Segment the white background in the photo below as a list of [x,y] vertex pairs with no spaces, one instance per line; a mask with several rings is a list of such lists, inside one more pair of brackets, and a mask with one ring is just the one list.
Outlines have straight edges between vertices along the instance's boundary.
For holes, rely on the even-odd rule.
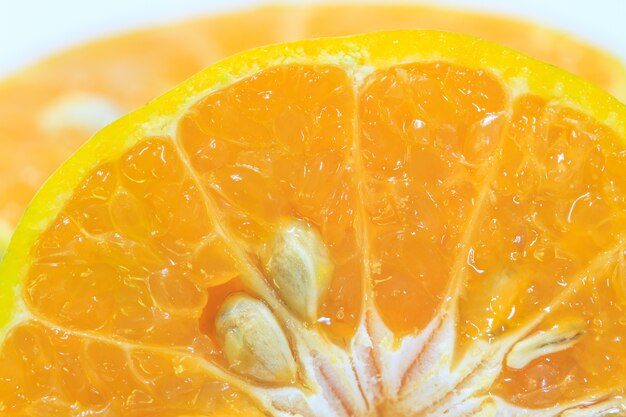
[[[268,3],[261,0],[44,0],[0,0],[0,77],[56,50],[100,36],[142,26],[176,20],[205,13],[237,9],[250,5]],[[529,18],[570,32],[601,46],[617,55],[626,63],[626,0],[430,0],[429,4],[449,5],[507,13],[514,16]],[[281,3],[303,3],[304,1],[286,1]]]

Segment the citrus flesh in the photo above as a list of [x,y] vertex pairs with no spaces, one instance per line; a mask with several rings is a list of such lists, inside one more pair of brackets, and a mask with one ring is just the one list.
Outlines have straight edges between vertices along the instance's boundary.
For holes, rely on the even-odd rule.
[[237,55],[207,69],[155,101],[103,129],[53,175],[29,207],[0,266],[0,410],[3,416],[129,415],[136,416],[228,415],[327,416],[607,415],[626,412],[626,282],[626,108],[601,90],[571,75],[498,46],[461,35],[405,31],[301,42],[264,48]]
[[437,29],[470,34],[511,47],[531,56],[566,69],[600,86],[622,100],[626,100],[626,69],[617,59],[593,47],[562,33],[532,23],[491,15],[415,5],[360,5],[275,6],[258,8],[183,22],[177,25],[158,27],[89,43],[61,53],[0,82],[0,145],[12,151],[0,157],[0,171],[4,180],[0,183],[0,250],[4,248],[25,207],[36,191],[56,168],[89,137],[106,124],[146,103],[210,64],[245,49],[273,43],[325,36],[340,36],[379,30],[402,29]]

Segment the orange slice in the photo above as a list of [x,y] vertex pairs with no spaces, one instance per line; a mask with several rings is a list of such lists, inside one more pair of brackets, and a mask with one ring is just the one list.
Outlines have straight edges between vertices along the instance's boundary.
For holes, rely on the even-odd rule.
[[0,83],[0,146],[11,151],[0,157],[0,170],[3,180],[0,184],[0,252],[2,250],[26,205],[47,177],[83,142],[105,124],[145,103],[210,64],[242,50],[267,44],[324,36],[335,36],[390,29],[435,29],[466,33],[497,42],[568,70],[599,85],[622,100],[626,99],[626,71],[621,63],[611,56],[567,35],[531,23],[490,15],[412,5],[318,5],[309,7],[287,6],[265,7],[159,27],[89,43],[54,56]]
[[404,31],[276,45],[243,53],[208,68],[152,103],[104,128],[53,175],[29,207],[0,266],[0,410],[3,416],[129,415],[136,416],[224,415],[319,416],[597,416],[626,412],[626,276],[626,107],[599,89],[567,73],[491,43],[450,33]]

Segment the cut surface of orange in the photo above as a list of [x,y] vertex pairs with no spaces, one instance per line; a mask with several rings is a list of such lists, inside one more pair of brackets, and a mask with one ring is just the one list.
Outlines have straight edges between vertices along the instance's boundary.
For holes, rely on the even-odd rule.
[[157,100],[101,130],[49,179],[27,210],[0,265],[0,413],[4,416],[183,416],[591,416],[620,415],[626,412],[626,107],[601,90],[565,72],[491,43],[451,33],[401,31],[285,44],[244,52],[206,69]]
[[61,53],[0,82],[0,147],[12,150],[0,156],[0,248],[2,250],[26,205],[43,182],[64,160],[101,127],[163,93],[208,65],[242,50],[267,44],[327,36],[340,36],[380,30],[403,29],[435,29],[469,34],[505,45],[546,62],[562,67],[595,83],[622,100],[626,100],[626,69],[617,59],[565,34],[530,23],[497,16],[414,5],[391,4],[385,5],[350,4],[346,5],[281,6],[252,9],[164,26],[93,42]]

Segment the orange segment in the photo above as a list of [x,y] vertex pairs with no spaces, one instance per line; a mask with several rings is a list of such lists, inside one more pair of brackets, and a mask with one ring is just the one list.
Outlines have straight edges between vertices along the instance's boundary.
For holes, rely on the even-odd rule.
[[607,260],[585,275],[585,279],[578,284],[574,294],[553,308],[550,313],[537,328],[536,332],[550,332],[553,328],[580,327],[580,333],[573,336],[575,344],[569,349],[548,354],[533,361],[520,370],[509,368],[502,373],[494,385],[497,392],[501,392],[510,397],[514,402],[523,406],[541,407],[555,402],[575,401],[584,395],[598,397],[603,396],[607,386],[618,387],[626,386],[626,363],[623,352],[623,341],[626,336],[626,329],[624,317],[624,301],[609,287],[615,283],[615,262],[619,265],[624,262],[624,249],[608,251],[603,257]]
[[603,181],[604,159],[614,151],[619,139],[589,118],[571,109],[550,105],[536,97],[522,96],[514,102],[513,122],[494,168],[495,177],[491,185],[484,217],[473,239],[471,262],[466,270],[468,280],[465,292],[474,295],[461,305],[461,321],[465,323],[463,333],[480,337],[494,337],[523,323],[533,311],[548,307],[557,294],[575,283],[591,260],[606,248],[623,244],[624,212],[614,205]]
[[0,185],[0,235],[7,242],[24,209],[36,190],[63,160],[97,130],[121,115],[140,106],[208,65],[237,52],[262,45],[325,36],[341,36],[378,30],[407,29],[433,29],[465,33],[497,42],[568,70],[599,85],[622,100],[626,99],[626,70],[620,62],[606,53],[567,35],[527,22],[492,15],[406,4],[376,5],[270,6],[188,21],[172,26],[157,27],[92,42],[61,53],[8,78],[0,83],[0,144],[12,152],[0,158],[0,171],[4,180]]
[[350,81],[343,70],[332,66],[307,68],[287,66],[269,70],[233,85],[229,89],[212,94],[197,104],[181,121],[178,133],[178,139],[200,181],[207,186],[225,223],[256,263],[263,264],[266,251],[271,253],[276,235],[295,218],[314,225],[329,249],[334,272],[319,319],[338,337],[350,338],[360,314],[361,290],[359,286],[362,262],[357,252],[355,216],[357,195],[351,177],[355,167],[351,161],[354,111],[354,99]]
[[601,90],[559,70],[493,44],[451,33],[406,31],[298,42],[250,51],[214,65],[147,106],[103,129],[52,177],[29,208],[0,266],[1,286],[0,411],[8,416],[90,414],[171,416],[176,415],[366,416],[465,415],[601,415],[626,409],[625,285],[626,217],[622,176],[626,151],[626,107]]
[[14,329],[9,337],[4,341],[0,361],[3,376],[0,380],[0,407],[3,415],[38,415],[59,416],[76,414],[86,410],[102,414],[119,413],[136,416],[177,416],[181,413],[203,413],[207,415],[252,416],[262,416],[261,412],[250,398],[221,381],[208,378],[201,364],[185,356],[184,352],[166,352],[146,346],[130,350],[109,341],[98,338],[85,338],[60,330],[47,328],[38,323],[25,323]]
[[[464,226],[478,197],[477,184],[482,180],[485,157],[499,140],[505,115],[506,95],[498,81],[491,75],[448,64],[436,63],[407,65],[376,72],[368,77],[360,97],[361,142],[368,211],[372,223],[369,230],[371,240],[370,265],[376,299],[388,324],[394,331],[402,333],[422,328],[430,321],[443,300],[449,281],[450,270],[456,267],[454,259],[462,237]],[[407,316],[408,309],[415,313]]]

